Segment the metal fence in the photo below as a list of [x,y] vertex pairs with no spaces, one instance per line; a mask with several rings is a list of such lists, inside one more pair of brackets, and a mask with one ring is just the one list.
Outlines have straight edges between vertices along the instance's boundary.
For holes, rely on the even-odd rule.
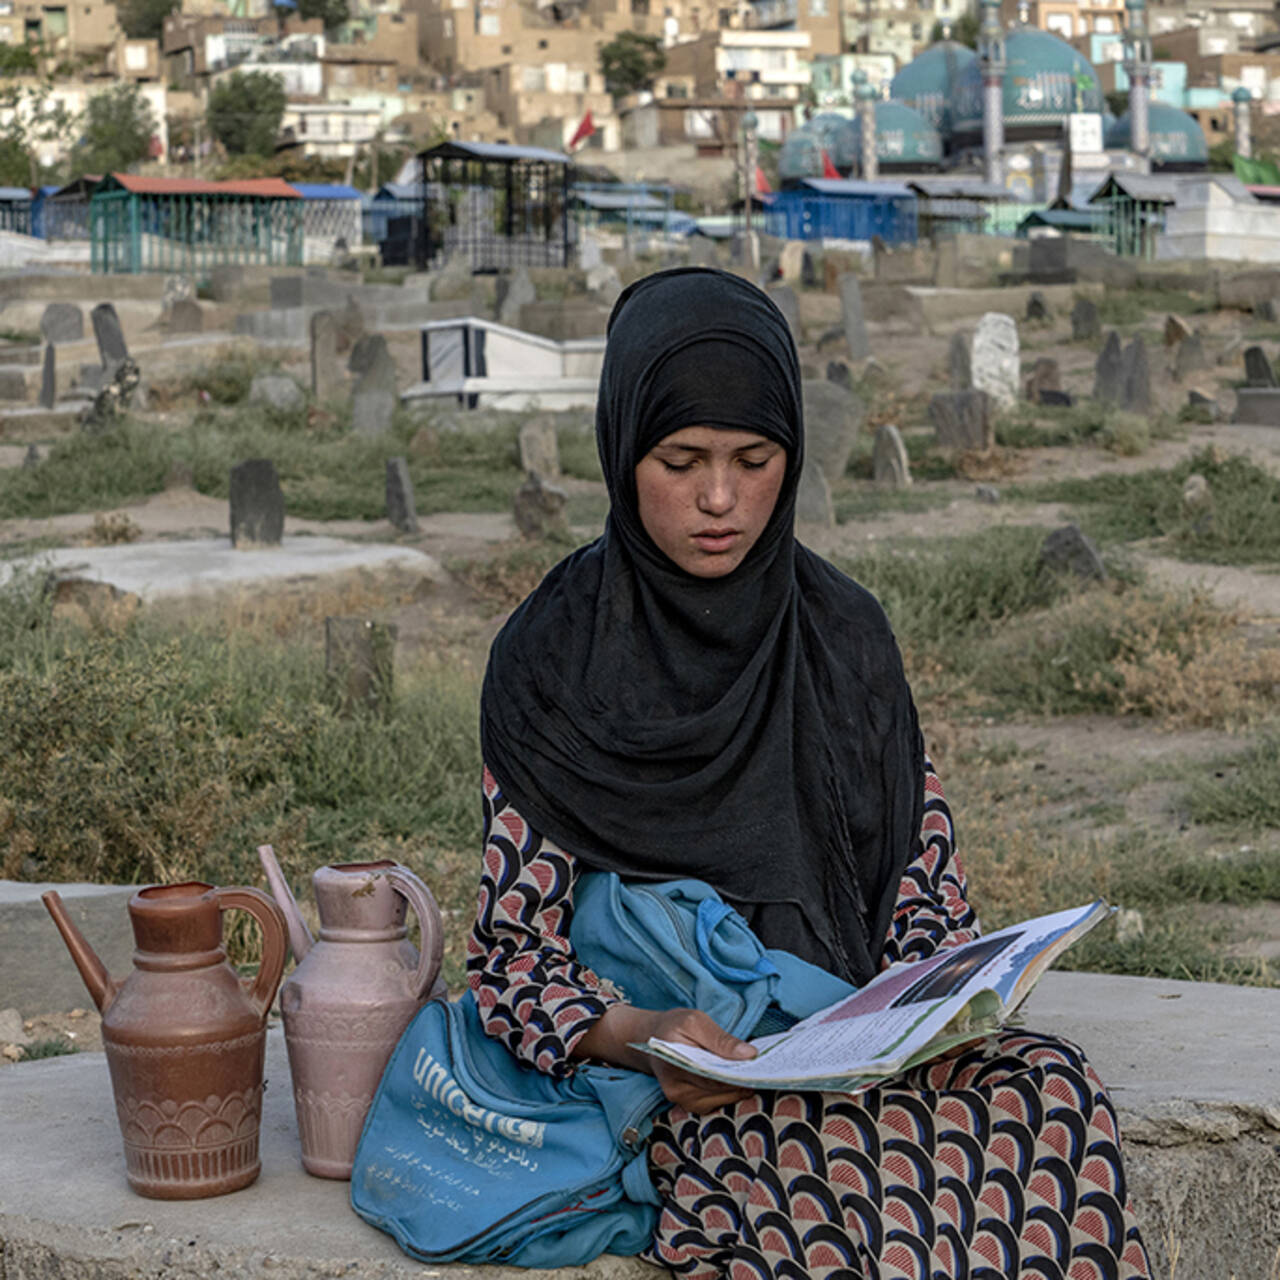
[[0,191],[0,230],[14,232],[26,235],[32,235],[32,201],[30,192],[22,190],[20,195],[11,195]]
[[118,189],[95,192],[90,202],[91,270],[96,273],[133,273],[151,271],[198,272],[222,265],[301,265],[303,258],[302,200],[225,194],[143,194]]

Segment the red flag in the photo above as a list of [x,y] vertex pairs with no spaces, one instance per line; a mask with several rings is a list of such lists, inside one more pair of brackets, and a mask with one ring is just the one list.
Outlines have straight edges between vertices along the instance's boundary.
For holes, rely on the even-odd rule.
[[757,165],[755,176],[755,193],[759,195],[768,194],[772,194],[772,189],[761,167]]
[[823,166],[823,172],[822,176],[827,179],[839,179],[840,174],[831,161],[829,156],[825,149],[821,149],[821,153]]
[[568,144],[569,149],[572,150],[587,138],[596,132],[591,113],[588,109]]

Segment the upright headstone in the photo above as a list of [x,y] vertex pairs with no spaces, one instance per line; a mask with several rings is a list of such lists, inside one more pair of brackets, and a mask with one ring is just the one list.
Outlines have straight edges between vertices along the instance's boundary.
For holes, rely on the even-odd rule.
[[386,461],[386,502],[388,519],[395,528],[406,533],[417,533],[419,529],[416,513],[414,490],[406,458],[394,457]]
[[821,288],[823,280],[823,274],[818,260],[810,247],[806,246],[803,253],[801,268],[801,285],[806,288]]
[[1174,369],[1175,377],[1180,380],[1196,372],[1207,370],[1211,367],[1201,335],[1193,333],[1180,343],[1177,350]]
[[560,470],[557,434],[555,420],[548,415],[540,415],[522,424],[518,438],[521,466],[526,473],[533,472],[545,479],[559,478]]
[[790,285],[776,284],[766,288],[767,294],[781,312],[797,346],[802,345],[803,337],[798,301],[795,291]]
[[389,711],[393,692],[394,652],[398,634],[397,626],[361,618],[325,617],[325,670],[330,692],[341,715],[350,716],[359,711],[385,715]]
[[1037,359],[1031,373],[1025,383],[1025,395],[1027,400],[1035,404],[1042,403],[1041,394],[1045,391],[1062,391],[1059,365],[1056,359],[1042,356]]
[[518,531],[528,539],[566,532],[567,526],[566,508],[568,495],[562,488],[545,483],[536,472],[530,472],[514,496],[513,515]]
[[1085,581],[1105,580],[1108,574],[1099,552],[1091,540],[1076,525],[1072,524],[1055,530],[1048,535],[1042,544],[1039,557],[1040,563],[1048,569],[1068,572]]
[[398,401],[396,368],[383,337],[379,335],[368,335],[369,344],[367,368],[360,376],[353,393],[352,402],[352,425],[356,435],[380,435],[390,428]]
[[340,392],[342,381],[342,373],[338,357],[338,318],[330,311],[318,311],[312,314],[310,321],[310,357],[311,391],[314,398],[321,402],[329,401]]
[[78,305],[64,302],[52,302],[45,307],[40,323],[41,332],[48,343],[59,344],[79,342],[84,339],[84,317],[82,309]]
[[908,457],[903,440],[896,426],[886,423],[878,428],[874,441],[872,461],[874,483],[881,487],[900,490],[911,486],[912,482]]
[[846,391],[852,391],[853,387],[852,375],[849,364],[843,360],[832,360],[827,363],[826,370],[826,380],[833,383]]
[[688,237],[688,261],[690,266],[713,267],[717,264],[716,252],[714,242],[702,234],[693,234]]
[[1063,278],[1068,272],[1068,239],[1062,236],[1038,236],[1029,241],[1029,270],[1031,275],[1040,278]]
[[27,448],[22,464],[22,469],[27,470],[31,470],[36,469],[41,464],[42,458],[39,448],[35,443],[30,443]]
[[1120,406],[1127,412],[1144,414],[1150,411],[1152,402],[1149,363],[1145,341],[1141,336],[1136,336],[1125,349],[1123,357],[1123,391]]
[[1247,424],[1280,427],[1280,388],[1272,387],[1242,387],[1237,390],[1237,402],[1233,422]]
[[838,283],[845,339],[850,358],[854,360],[862,360],[870,357],[871,351],[864,310],[859,277],[851,271],[840,275]]
[[166,323],[168,331],[173,334],[187,334],[202,333],[204,329],[204,311],[199,302],[192,298],[180,298],[175,300],[168,310]]
[[1006,409],[1013,407],[1017,402],[1020,390],[1020,362],[1018,330],[1013,318],[1002,313],[988,312],[981,318],[974,336],[972,350],[972,373],[974,390],[987,391],[997,408]]
[[53,409],[56,403],[57,397],[56,366],[56,347],[50,342],[45,348],[39,404],[46,409]]
[[802,383],[802,394],[806,441],[805,458],[814,461],[831,485],[836,484],[844,475],[865,411],[859,398],[832,382],[819,379],[805,379]]
[[1071,315],[1073,341],[1091,341],[1101,336],[1101,319],[1096,303],[1086,297],[1081,297],[1076,300]]
[[250,385],[248,400],[249,404],[264,404],[274,409],[284,412],[300,408],[305,404],[305,394],[292,377],[279,373],[262,372],[254,375]]
[[1254,305],[1254,315],[1257,320],[1267,323],[1276,323],[1280,318],[1280,307],[1275,298],[1262,299]]
[[230,523],[232,545],[237,549],[256,549],[281,545],[284,524],[284,501],[276,468],[271,459],[248,459],[232,467],[230,473]]
[[778,261],[780,278],[786,283],[793,284],[801,281],[805,251],[805,242],[798,240],[790,240],[784,243],[780,251]]
[[91,312],[91,319],[102,364],[108,371],[129,357],[128,350],[119,318],[112,303],[104,302],[94,307]]
[[1274,367],[1261,346],[1253,345],[1244,350],[1244,360],[1246,380],[1245,385],[1249,387],[1274,387],[1278,385]]
[[1192,331],[1189,325],[1178,316],[1170,314],[1166,318],[1163,330],[1164,344],[1169,347],[1176,346],[1191,336]]
[[973,390],[970,341],[969,336],[958,331],[952,334],[948,352],[948,370],[951,389],[956,392]]
[[520,267],[513,273],[499,276],[496,285],[497,322],[509,327],[520,328],[521,309],[526,305],[537,301],[537,292],[525,267]]
[[1048,303],[1043,293],[1037,290],[1031,293],[1028,299],[1025,318],[1029,323],[1043,324],[1049,322],[1052,317]]
[[1124,393],[1124,352],[1118,332],[1113,330],[1109,334],[1096,363],[1093,398],[1104,404],[1119,404]]
[[835,526],[834,507],[829,483],[820,466],[806,454],[797,491],[796,520],[800,523],[830,528]]
[[336,314],[338,330],[338,353],[342,354],[351,350],[365,332],[364,315],[353,296],[348,295],[346,303]]
[[930,401],[929,416],[935,431],[936,442],[940,447],[967,450],[989,451],[995,445],[994,422],[989,394],[980,390],[935,394]]
[[605,262],[586,272],[586,284],[589,295],[596,301],[611,308],[621,294],[623,288],[621,278],[616,268],[611,263]]

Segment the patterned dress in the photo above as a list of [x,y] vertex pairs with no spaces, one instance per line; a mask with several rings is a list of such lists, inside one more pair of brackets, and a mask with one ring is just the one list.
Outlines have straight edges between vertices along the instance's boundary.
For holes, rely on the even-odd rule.
[[[814,1280],[1092,1280],[1149,1276],[1149,1262],[1128,1201],[1115,1114],[1102,1084],[1078,1048],[1059,1039],[1008,1029],[958,1057],[922,1066],[857,1097],[828,1092],[765,1092],[710,1114],[694,1115],[674,1105],[656,1123],[649,1163],[664,1204],[648,1259],[692,1280]],[[570,1072],[572,1047],[619,996],[575,958],[568,941],[578,863],[531,828],[505,799],[487,769],[484,778],[485,845],[478,914],[468,947],[469,980],[487,1031],[523,1060],[556,1077]],[[883,962],[913,961],[978,936],[941,786],[928,767],[922,839],[901,882]]]

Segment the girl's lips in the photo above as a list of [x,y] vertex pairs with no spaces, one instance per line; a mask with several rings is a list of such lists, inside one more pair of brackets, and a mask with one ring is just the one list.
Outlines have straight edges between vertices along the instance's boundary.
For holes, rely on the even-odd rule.
[[732,529],[727,530],[711,530],[693,534],[693,540],[702,550],[714,552],[728,550],[739,537],[739,531]]

